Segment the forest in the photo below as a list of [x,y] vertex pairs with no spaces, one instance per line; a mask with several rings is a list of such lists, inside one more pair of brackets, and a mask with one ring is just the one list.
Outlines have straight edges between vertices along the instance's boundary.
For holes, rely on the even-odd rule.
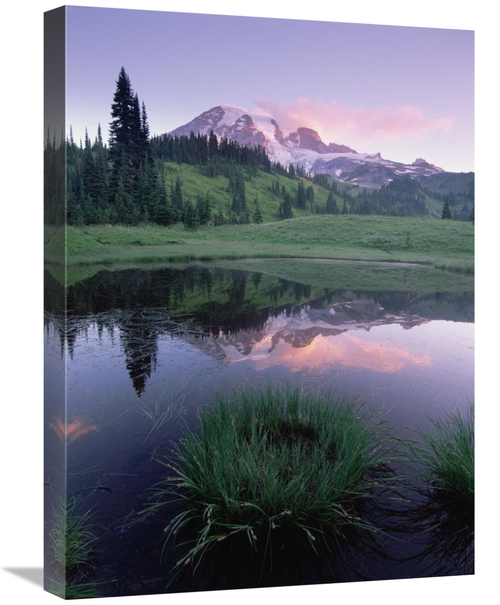
[[[205,225],[263,223],[262,205],[274,208],[265,215],[279,221],[294,218],[294,210],[315,214],[346,214],[408,216],[429,216],[428,199],[433,200],[435,217],[473,221],[473,192],[461,197],[454,192],[435,193],[409,177],[398,178],[380,189],[346,188],[328,175],[309,175],[299,166],[285,166],[271,160],[263,146],[244,146],[214,134],[202,135],[191,132],[190,136],[150,136],[146,107],[132,87],[129,77],[122,66],[117,81],[111,109],[111,121],[109,125],[109,144],[105,143],[100,124],[94,140],[85,132],[84,140],[76,144],[71,127],[68,137],[58,143],[48,132],[44,151],[46,224],[66,223],[75,226],[107,224],[134,225],[149,223],[166,226],[181,223],[189,230]],[[183,190],[182,178],[167,169],[173,165],[195,167],[198,174],[205,179],[225,178],[230,202],[223,205],[201,186],[196,195],[187,196]],[[260,173],[272,177],[264,198],[247,200],[246,184]]]

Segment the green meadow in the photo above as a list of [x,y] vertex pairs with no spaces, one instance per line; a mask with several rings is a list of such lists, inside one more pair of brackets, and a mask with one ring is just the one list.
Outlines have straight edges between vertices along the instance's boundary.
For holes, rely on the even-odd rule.
[[68,267],[80,265],[139,265],[150,262],[179,262],[274,258],[300,258],[389,262],[426,264],[467,273],[473,272],[474,242],[474,223],[423,218],[347,215],[315,215],[274,222],[240,225],[207,226],[192,230],[176,225],[168,227],[149,224],[133,226],[100,225],[90,226],[46,227],[45,236],[46,261],[50,264],[60,264],[62,247],[65,241]]

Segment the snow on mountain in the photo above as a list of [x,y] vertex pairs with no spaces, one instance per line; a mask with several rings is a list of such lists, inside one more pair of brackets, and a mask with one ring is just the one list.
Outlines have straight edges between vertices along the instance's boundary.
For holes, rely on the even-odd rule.
[[291,164],[302,167],[305,171],[314,175],[320,173],[331,175],[338,180],[368,187],[377,188],[387,184],[397,176],[407,175],[411,177],[427,176],[445,171],[419,158],[411,165],[383,159],[379,153],[359,153],[347,146],[334,143],[325,144],[317,132],[309,128],[302,127],[286,135],[282,131],[274,118],[267,113],[247,110],[229,105],[221,105],[204,112],[190,122],[171,131],[170,135],[184,135],[189,136],[191,132],[207,135],[212,131],[220,138],[225,137],[242,145],[260,145],[265,148],[272,162],[278,162],[287,167]]

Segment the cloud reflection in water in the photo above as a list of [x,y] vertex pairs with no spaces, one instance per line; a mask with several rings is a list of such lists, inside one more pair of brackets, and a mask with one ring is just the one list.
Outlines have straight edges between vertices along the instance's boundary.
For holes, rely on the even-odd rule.
[[363,335],[359,336],[355,334],[357,326],[341,329],[314,329],[309,328],[289,330],[273,329],[272,322],[269,322],[261,338],[254,342],[248,354],[244,355],[227,342],[224,347],[228,360],[235,362],[245,359],[253,361],[257,370],[263,370],[278,365],[285,365],[292,371],[302,371],[306,369],[327,370],[335,366],[386,373],[395,373],[412,366],[423,367],[432,365],[433,359],[430,354],[412,351],[406,344],[391,341],[386,334],[380,339],[374,339],[372,335],[367,339],[368,330],[364,329],[359,330]]
[[56,417],[53,421],[49,423],[49,427],[58,435],[63,442],[67,439],[68,445],[77,439],[91,432],[98,430],[100,427],[97,425],[89,424],[86,419],[78,417],[73,419],[72,421],[65,424],[60,417]]

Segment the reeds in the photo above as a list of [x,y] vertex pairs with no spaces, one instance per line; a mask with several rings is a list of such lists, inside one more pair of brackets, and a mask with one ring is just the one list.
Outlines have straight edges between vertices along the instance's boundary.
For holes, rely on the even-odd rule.
[[176,565],[196,564],[207,550],[232,536],[246,534],[248,547],[266,551],[274,534],[286,535],[297,534],[314,549],[321,538],[342,535],[348,526],[377,531],[362,515],[363,503],[367,498],[385,497],[388,478],[379,472],[390,463],[393,453],[387,444],[386,428],[367,413],[362,403],[345,398],[336,399],[330,394],[308,393],[297,387],[269,387],[261,389],[254,388],[219,397],[215,408],[201,410],[201,430],[187,432],[175,450],[173,458],[162,459],[170,474],[166,481],[155,488],[157,497],[150,507],[157,510],[173,493],[185,506],[165,530],[167,540],[186,530],[195,532],[189,549]]
[[91,509],[85,511],[82,507],[82,503],[76,496],[69,496],[66,502],[61,502],[58,510],[53,510],[53,526],[49,534],[52,546],[53,560],[66,569],[78,568],[88,564],[93,554],[95,545],[98,539],[92,521],[93,514]]
[[71,495],[66,499],[61,498],[52,509],[48,536],[51,552],[51,569],[46,570],[45,590],[65,599],[73,599],[103,596],[103,589],[100,583],[91,581],[87,575],[92,568],[95,549],[98,538],[93,520],[93,510],[86,508],[84,500],[78,496]]
[[405,531],[413,531],[415,544],[422,544],[422,550],[410,559],[422,565],[427,561],[429,566],[429,575],[469,574],[474,573],[474,496],[475,492],[474,453],[474,410],[471,405],[465,417],[461,413],[450,414],[442,420],[430,419],[434,434],[418,428],[417,432],[421,440],[421,444],[409,444],[412,460],[419,468],[412,480],[418,493],[424,497],[410,507],[404,514]]
[[180,394],[180,391],[186,386],[187,380],[185,376],[181,378],[177,387],[169,392],[164,392],[157,396],[153,402],[146,402],[138,408],[140,412],[152,422],[152,427],[143,442],[143,446],[154,432],[161,428],[166,421],[170,421],[182,415],[185,411],[186,407],[184,406],[185,394]]
[[424,445],[412,446],[413,458],[423,466],[421,476],[431,488],[435,492],[441,496],[448,495],[463,502],[467,505],[473,507],[474,496],[474,411],[472,405],[465,417],[458,413],[450,415],[444,420],[429,419],[435,428],[435,436],[431,435],[421,429],[417,431]]

